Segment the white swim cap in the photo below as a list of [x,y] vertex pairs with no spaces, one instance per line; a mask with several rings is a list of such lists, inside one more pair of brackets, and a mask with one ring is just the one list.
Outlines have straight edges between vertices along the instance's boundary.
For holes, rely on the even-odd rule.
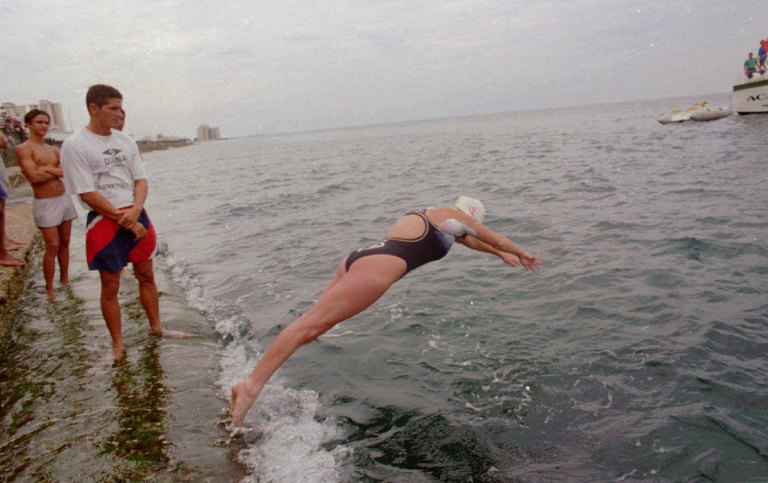
[[455,207],[461,211],[473,217],[478,221],[482,223],[485,216],[485,209],[482,203],[476,199],[462,195],[455,201]]

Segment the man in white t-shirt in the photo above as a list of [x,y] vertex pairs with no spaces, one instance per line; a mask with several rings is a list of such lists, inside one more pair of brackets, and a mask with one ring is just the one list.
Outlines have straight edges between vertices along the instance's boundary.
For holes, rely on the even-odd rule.
[[116,359],[123,355],[124,347],[121,331],[121,316],[118,295],[121,272],[128,262],[133,263],[134,273],[139,283],[140,298],[148,317],[152,335],[180,337],[183,333],[165,330],[160,322],[158,292],[154,279],[152,258],[156,249],[155,231],[143,206],[147,196],[148,186],[143,164],[137,145],[132,139],[115,129],[121,116],[122,96],[118,90],[110,86],[98,84],[89,88],[85,99],[91,120],[88,125],[65,140],[61,150],[61,164],[68,193],[77,194],[86,209],[90,210],[87,217],[86,252],[89,269],[99,271],[101,282],[101,309],[113,341],[113,354]]

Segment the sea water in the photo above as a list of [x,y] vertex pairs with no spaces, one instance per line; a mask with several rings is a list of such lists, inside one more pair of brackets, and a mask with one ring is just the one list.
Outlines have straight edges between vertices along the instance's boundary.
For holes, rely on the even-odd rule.
[[[734,116],[714,122],[659,125],[658,114],[702,99],[676,99],[509,113],[225,140],[144,155],[150,182],[148,209],[158,232],[163,315],[166,326],[202,334],[205,342],[144,341],[141,311],[136,306],[132,328],[140,348],[128,356],[137,369],[145,359],[160,361],[154,370],[142,369],[171,393],[191,391],[186,397],[151,398],[168,441],[167,461],[187,465],[188,473],[258,481],[368,481],[726,480],[758,479],[768,474],[768,198],[765,171],[768,160],[768,116]],[[223,424],[230,386],[247,375],[278,332],[311,307],[349,251],[379,240],[395,220],[410,210],[451,204],[460,193],[480,198],[488,211],[486,225],[546,260],[542,273],[509,267],[495,257],[456,245],[446,257],[407,275],[374,305],[298,351],[271,380],[246,418],[247,432],[232,435]],[[79,267],[69,297],[88,307],[80,323],[98,354],[107,335],[97,312],[98,281]],[[90,392],[119,386],[112,367],[104,366],[86,386]],[[207,456],[233,463],[209,474]],[[712,105],[729,102],[726,94],[707,99]],[[73,252],[73,266],[85,263]],[[196,410],[208,418],[189,416]]]

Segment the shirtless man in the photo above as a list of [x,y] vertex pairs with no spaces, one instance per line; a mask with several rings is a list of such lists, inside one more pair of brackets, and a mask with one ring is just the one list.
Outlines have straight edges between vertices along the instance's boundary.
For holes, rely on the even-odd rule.
[[46,292],[49,299],[55,299],[54,281],[56,259],[58,259],[60,271],[60,283],[68,284],[69,246],[72,220],[78,217],[70,196],[66,193],[60,161],[60,153],[58,148],[45,143],[44,136],[48,131],[51,117],[44,111],[35,108],[25,115],[24,121],[30,132],[30,139],[15,148],[16,154],[21,171],[31,184],[34,193],[33,212],[35,223],[42,232],[45,244],[45,252],[43,258],[43,269],[46,285]]

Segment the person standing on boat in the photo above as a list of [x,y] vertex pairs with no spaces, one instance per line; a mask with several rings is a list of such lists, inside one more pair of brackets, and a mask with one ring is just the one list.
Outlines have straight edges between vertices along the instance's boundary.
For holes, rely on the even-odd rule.
[[753,52],[748,53],[748,59],[744,63],[744,73],[750,80],[757,71],[757,67],[758,59],[754,58]]
[[760,45],[761,43],[758,53],[758,69],[761,75],[766,72],[766,62],[768,55],[768,38],[764,39],[766,40],[761,40]]
[[165,330],[160,321],[159,296],[153,272],[153,258],[156,248],[155,230],[143,206],[148,194],[148,183],[137,145],[131,138],[115,129],[122,119],[122,94],[112,86],[98,84],[90,87],[86,95],[86,104],[90,118],[88,125],[65,140],[61,150],[61,163],[68,192],[76,194],[89,211],[86,224],[86,253],[89,270],[99,270],[101,285],[101,310],[112,339],[112,355],[117,360],[125,353],[121,330],[121,312],[118,297],[121,271],[129,262],[133,264],[134,274],[139,283],[139,296],[149,321],[151,333],[157,336],[183,337],[184,333]]

